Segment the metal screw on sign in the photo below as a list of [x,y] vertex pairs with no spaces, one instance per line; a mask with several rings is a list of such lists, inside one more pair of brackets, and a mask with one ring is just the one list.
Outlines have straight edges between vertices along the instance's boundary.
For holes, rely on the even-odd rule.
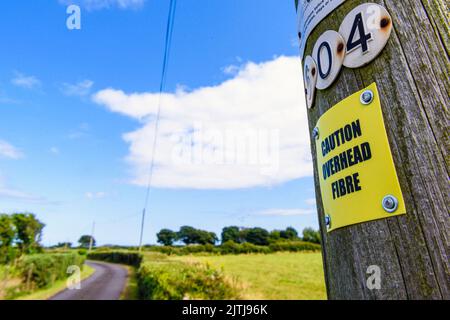
[[374,99],[374,95],[372,91],[370,90],[365,90],[361,95],[360,99],[361,103],[365,105],[369,105]]
[[389,213],[391,213],[395,212],[398,208],[399,203],[397,198],[396,197],[391,195],[388,195],[384,197],[382,201],[382,206],[385,211]]
[[315,139],[318,139],[320,134],[319,129],[320,128],[315,127],[313,130],[312,134]]
[[331,227],[331,217],[328,215],[326,215],[325,218],[325,223],[328,229],[332,228]]

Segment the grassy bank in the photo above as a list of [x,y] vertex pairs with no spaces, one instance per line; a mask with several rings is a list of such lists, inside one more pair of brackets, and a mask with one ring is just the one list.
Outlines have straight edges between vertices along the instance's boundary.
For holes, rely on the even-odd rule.
[[170,258],[163,254],[154,253],[152,254],[146,254],[143,262],[139,268],[137,274],[137,279],[139,298],[146,300],[231,300],[240,298],[239,289],[234,282],[221,271],[205,263],[194,261],[183,261]]
[[189,262],[193,261],[207,263],[217,269],[222,269],[224,273],[238,280],[242,285],[243,290],[242,294],[245,299],[261,299],[278,300],[282,299],[293,300],[313,299],[316,300],[326,299],[326,294],[321,253],[276,253],[265,255],[236,255],[214,256],[185,256],[169,258],[181,261]]
[[67,253],[44,253],[40,254],[26,255],[15,261],[12,265],[0,267],[0,299],[17,299],[34,293],[48,290],[65,283],[66,280],[70,275],[68,271],[70,267],[77,267],[82,268],[86,257],[74,252]]
[[[54,283],[51,287],[36,291],[28,295],[22,296],[16,300],[46,300],[50,298],[60,292],[65,290],[67,285],[67,279],[63,279],[65,280],[60,280]],[[84,280],[90,277],[95,271],[95,269],[85,264],[81,273],[81,280]]]

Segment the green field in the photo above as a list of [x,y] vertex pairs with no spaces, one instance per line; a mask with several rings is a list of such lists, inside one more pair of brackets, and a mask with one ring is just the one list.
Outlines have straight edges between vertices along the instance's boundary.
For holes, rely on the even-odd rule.
[[220,269],[234,281],[238,281],[241,285],[243,298],[248,299],[289,300],[321,300],[326,299],[326,291],[325,287],[321,253],[275,253],[266,255],[234,255],[212,256],[185,256],[170,258],[185,261],[196,261],[208,263],[214,267]]

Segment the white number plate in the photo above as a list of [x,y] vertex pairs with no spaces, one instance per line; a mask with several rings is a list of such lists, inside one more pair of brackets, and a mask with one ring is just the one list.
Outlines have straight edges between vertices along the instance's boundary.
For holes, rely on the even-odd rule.
[[346,55],[343,63],[345,67],[352,68],[356,68],[364,66],[376,58],[386,45],[392,31],[392,18],[386,9],[378,4],[370,3],[366,3],[358,6],[351,11],[344,19],[340,27],[339,32],[344,38],[346,43]]

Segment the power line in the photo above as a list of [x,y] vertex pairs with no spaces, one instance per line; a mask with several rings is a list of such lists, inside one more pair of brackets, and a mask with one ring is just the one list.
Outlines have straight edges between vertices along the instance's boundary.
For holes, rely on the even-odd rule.
[[151,187],[153,180],[153,174],[155,162],[155,157],[157,142],[157,137],[159,128],[159,124],[161,115],[161,106],[162,94],[165,86],[167,75],[168,65],[169,61],[172,38],[174,26],[176,9],[177,4],[177,0],[171,0],[167,22],[166,31],[164,54],[161,77],[159,92],[158,104],[154,130],[151,161],[149,171],[149,176],[143,210],[142,215],[140,238],[139,245],[139,251],[142,251],[142,246],[146,212],[150,196]]

